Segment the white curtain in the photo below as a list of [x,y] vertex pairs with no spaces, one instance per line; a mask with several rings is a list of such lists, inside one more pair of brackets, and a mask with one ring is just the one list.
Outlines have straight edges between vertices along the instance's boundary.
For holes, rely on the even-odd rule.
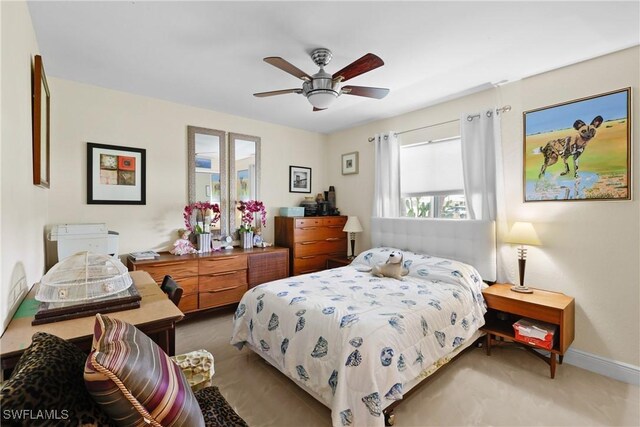
[[502,169],[501,137],[500,116],[495,113],[495,108],[477,113],[464,113],[460,120],[461,127],[463,174],[466,200],[469,219],[486,220],[496,220],[497,200],[497,163]]
[[[508,231],[508,225],[506,219],[506,213],[501,136],[501,118],[494,107],[483,111],[463,114],[460,119],[461,127],[463,174],[468,215],[469,219],[484,220],[494,220],[496,224],[497,241],[501,242]],[[497,248],[497,281],[514,283],[507,262],[509,255],[507,246],[499,244]]]
[[400,216],[400,147],[398,139],[394,132],[389,132],[386,134],[377,134],[374,136],[375,156],[375,179],[374,192],[373,217],[396,217]]

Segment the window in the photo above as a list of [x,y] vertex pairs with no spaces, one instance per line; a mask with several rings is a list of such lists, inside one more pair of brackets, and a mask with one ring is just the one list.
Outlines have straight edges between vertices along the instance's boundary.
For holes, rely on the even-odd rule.
[[401,207],[403,216],[427,218],[448,218],[463,219],[467,217],[467,213],[464,194],[460,137],[456,137],[402,146],[400,151],[401,171]]

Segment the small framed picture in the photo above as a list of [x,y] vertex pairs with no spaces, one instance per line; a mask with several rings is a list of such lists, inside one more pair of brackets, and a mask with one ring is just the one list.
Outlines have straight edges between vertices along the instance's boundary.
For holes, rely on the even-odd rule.
[[289,169],[290,173],[289,184],[290,187],[289,192],[298,193],[311,193],[311,175],[312,171],[311,168],[295,166],[290,166]]
[[350,153],[342,154],[342,175],[358,174],[358,152],[354,152]]
[[141,149],[101,144],[87,143],[87,204],[135,204],[146,205],[146,149]]

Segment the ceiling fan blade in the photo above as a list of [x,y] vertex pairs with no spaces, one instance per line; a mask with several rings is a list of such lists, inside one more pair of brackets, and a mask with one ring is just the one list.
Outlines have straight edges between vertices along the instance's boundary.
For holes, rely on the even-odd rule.
[[371,53],[369,53],[348,65],[339,71],[333,74],[333,80],[335,81],[341,78],[341,81],[345,81],[362,74],[384,65],[383,60],[377,56]]
[[311,80],[311,77],[306,73],[293,65],[287,61],[280,57],[265,57],[264,61],[302,80],[309,81]]
[[384,98],[390,91],[389,89],[383,88],[370,87],[356,86],[343,86],[342,89],[342,93],[346,94],[373,98],[380,99]]
[[268,92],[254,93],[254,96],[259,97],[267,97],[277,95],[292,93],[302,93],[302,89],[296,89],[298,88],[294,89],[290,89],[271,91]]
[[325,108],[321,108],[313,107],[313,111],[315,112],[317,111],[321,111],[326,110]]

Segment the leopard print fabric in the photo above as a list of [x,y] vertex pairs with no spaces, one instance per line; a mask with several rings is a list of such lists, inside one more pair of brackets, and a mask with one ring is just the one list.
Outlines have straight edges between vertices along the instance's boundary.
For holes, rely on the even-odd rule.
[[237,414],[220,393],[218,387],[212,386],[198,391],[194,394],[199,404],[203,414],[206,427],[248,427],[245,421],[237,415]]
[[84,364],[87,356],[75,345],[53,335],[40,332],[32,336],[32,344],[24,352],[9,379],[4,383],[0,392],[0,425],[7,426],[110,426],[115,425],[93,400],[85,387],[83,376]]

